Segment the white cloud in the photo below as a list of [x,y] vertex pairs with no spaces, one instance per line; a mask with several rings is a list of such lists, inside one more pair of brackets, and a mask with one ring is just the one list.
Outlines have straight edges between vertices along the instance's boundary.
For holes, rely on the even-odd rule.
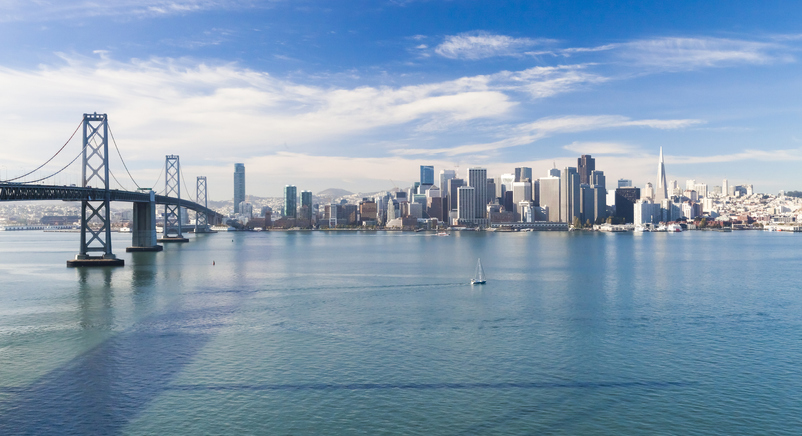
[[418,148],[414,149],[398,149],[392,150],[393,153],[410,155],[443,155],[448,156],[467,155],[495,151],[506,148],[530,144],[543,138],[563,133],[581,132],[615,128],[644,127],[664,130],[679,129],[703,123],[703,120],[687,119],[653,119],[633,120],[627,117],[615,115],[598,115],[596,116],[571,116],[543,118],[531,123],[525,123],[507,128],[507,137],[497,141],[431,149]]
[[102,16],[128,16],[145,17],[188,13],[212,9],[225,9],[255,7],[258,2],[251,0],[108,0],[101,2],[85,0],[70,0],[44,1],[8,1],[0,2],[0,22],[21,21],[46,21],[70,19],[77,19]]
[[621,49],[620,56],[624,59],[633,61],[639,65],[670,70],[675,70],[736,64],[765,64],[777,61],[786,61],[791,59],[787,56],[777,53],[779,46],[769,43],[739,40],[715,38],[675,38],[668,37],[646,40],[635,41],[619,45]]
[[563,146],[563,149],[580,154],[601,155],[614,155],[631,154],[639,151],[638,147],[629,144],[614,142],[583,142],[575,141],[570,144]]
[[526,38],[516,38],[504,35],[498,35],[485,32],[473,32],[447,36],[443,42],[435,48],[435,52],[444,57],[452,59],[464,59],[475,60],[499,56],[519,56],[524,49],[545,41]]

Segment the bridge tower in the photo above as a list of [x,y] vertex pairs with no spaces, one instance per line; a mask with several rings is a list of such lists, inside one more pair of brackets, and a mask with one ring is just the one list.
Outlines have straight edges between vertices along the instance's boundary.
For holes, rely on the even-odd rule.
[[176,204],[165,204],[163,233],[163,237],[157,242],[188,242],[188,239],[184,238],[182,234],[182,213],[180,204],[181,200],[181,188],[180,181],[181,177],[180,170],[180,163],[178,155],[167,155],[165,162],[165,191],[163,195],[177,199]]
[[[108,121],[107,114],[84,114],[83,123],[82,182],[82,187],[92,187],[99,188],[104,190],[103,198],[93,198],[89,196],[87,200],[81,200],[81,227],[80,250],[73,260],[67,260],[67,267],[94,266],[124,266],[124,259],[119,259],[112,253],[110,203],[108,155]],[[93,256],[89,253],[103,253],[99,256]]]
[[[198,176],[196,186],[196,202],[204,207],[208,208],[207,193],[207,180],[206,176]],[[195,227],[195,234],[209,232],[209,226],[207,213],[196,212]]]

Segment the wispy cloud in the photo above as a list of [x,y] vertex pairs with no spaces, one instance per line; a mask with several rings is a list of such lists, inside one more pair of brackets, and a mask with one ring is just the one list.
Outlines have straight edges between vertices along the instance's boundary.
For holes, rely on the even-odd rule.
[[523,38],[518,38],[484,32],[473,32],[447,36],[444,41],[435,48],[435,52],[441,56],[452,59],[461,59],[476,60],[499,56],[521,56],[522,50],[550,40]]
[[631,154],[640,150],[638,147],[629,144],[616,142],[582,142],[576,141],[562,147],[565,150],[580,154],[603,155],[616,155]]
[[261,7],[268,5],[274,2],[259,2],[252,0],[109,0],[101,2],[85,0],[41,1],[12,1],[0,1],[0,22],[21,21],[48,21],[102,16],[121,16],[148,17],[190,13],[204,10]]
[[397,154],[457,156],[494,151],[506,148],[530,144],[541,139],[563,133],[580,132],[614,128],[643,127],[666,130],[671,129],[679,129],[703,123],[705,121],[692,119],[651,119],[633,120],[627,117],[614,115],[600,115],[596,116],[571,116],[543,118],[534,122],[521,124],[506,129],[508,137],[497,141],[482,143],[475,143],[451,147],[428,149],[419,148],[413,149],[396,149],[392,151]]
[[618,56],[622,59],[629,61],[641,66],[660,68],[662,70],[682,70],[703,67],[711,67],[738,64],[766,64],[776,62],[786,62],[793,59],[786,49],[778,44],[754,41],[714,38],[667,37],[654,39],[634,41],[619,45]]

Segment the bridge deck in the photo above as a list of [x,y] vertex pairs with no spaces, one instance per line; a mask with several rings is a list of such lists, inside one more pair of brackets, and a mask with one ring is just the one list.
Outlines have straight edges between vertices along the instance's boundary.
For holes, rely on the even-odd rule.
[[[77,201],[101,201],[105,199],[106,191],[100,188],[51,185],[33,185],[0,183],[0,201],[25,201],[48,200]],[[209,216],[216,219],[223,219],[223,215],[194,202],[156,194],[155,199],[157,204],[177,205]],[[135,192],[120,190],[109,190],[110,201],[134,202],[148,203],[150,199],[150,194],[146,192]]]

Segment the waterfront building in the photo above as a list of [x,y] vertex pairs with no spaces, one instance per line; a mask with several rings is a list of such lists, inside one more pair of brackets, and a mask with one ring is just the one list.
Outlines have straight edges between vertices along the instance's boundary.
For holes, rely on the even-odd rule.
[[531,223],[535,221],[534,210],[533,206],[531,201],[522,201],[515,205],[517,207],[519,217],[517,220],[518,222]]
[[286,185],[284,189],[284,202],[283,213],[284,217],[289,218],[297,218],[297,190],[296,186],[290,185]]
[[484,168],[468,168],[468,186],[473,187],[474,189],[475,201],[474,205],[475,209],[475,216],[476,224],[482,226],[488,225],[486,205],[487,203],[487,170]]
[[656,224],[660,221],[661,213],[659,204],[655,204],[651,199],[639,199],[634,205],[633,221],[635,225],[650,224]]
[[547,211],[547,215],[546,220],[552,222],[560,222],[560,201],[561,197],[560,193],[561,181],[560,177],[550,176],[539,179],[539,194],[540,206]]
[[536,206],[540,206],[540,191],[539,186],[540,184],[539,179],[537,179],[532,181],[532,197],[533,205]]
[[621,219],[626,223],[634,223],[634,208],[635,204],[640,198],[640,188],[624,187],[615,190],[615,214],[617,218]]
[[360,220],[364,223],[368,223],[372,222],[374,224],[378,222],[378,205],[376,201],[371,199],[363,198],[359,205],[359,214]]
[[[245,201],[239,203],[237,210],[239,214],[248,218],[253,218],[253,207],[252,203]],[[188,215],[185,210],[183,216],[186,216],[188,219]]]
[[579,175],[576,168],[572,167],[566,167],[562,173],[561,179],[560,208],[561,206],[560,217],[561,221],[569,224],[573,223],[575,218],[581,217],[581,207]]
[[460,224],[473,224],[476,220],[476,199],[475,188],[470,186],[462,186],[458,188],[457,199],[457,219]]
[[243,163],[235,163],[234,180],[234,203],[235,213],[238,206],[241,202],[245,201],[245,168]]
[[590,156],[592,155],[582,155],[578,160],[577,172],[580,180],[579,184],[591,184],[590,175],[595,169],[595,159]]

